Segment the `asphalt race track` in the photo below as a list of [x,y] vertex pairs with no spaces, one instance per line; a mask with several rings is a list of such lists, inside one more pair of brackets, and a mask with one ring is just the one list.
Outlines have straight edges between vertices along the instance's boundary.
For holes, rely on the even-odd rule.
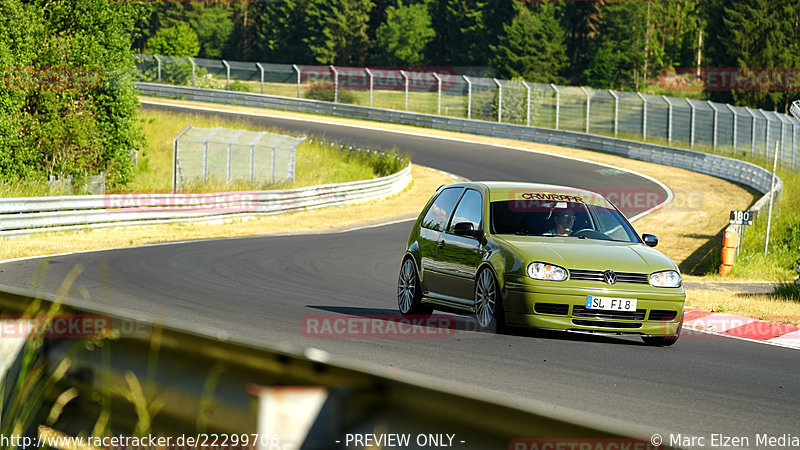
[[[639,339],[519,331],[507,336],[472,332],[470,319],[458,319],[460,330],[451,335],[429,338],[317,338],[304,336],[304,317],[326,315],[358,317],[396,313],[396,281],[400,260],[412,221],[330,234],[256,237],[182,243],[52,257],[45,288],[52,293],[76,263],[85,268],[77,283],[86,287],[95,301],[223,329],[229,334],[299,348],[314,347],[328,351],[335,360],[353,360],[396,368],[455,383],[521,407],[551,405],[555,409],[574,409],[615,424],[626,423],[631,430],[661,433],[669,445],[669,433],[704,437],[708,448],[712,434],[748,437],[753,447],[757,434],[800,436],[800,351],[689,331],[671,348],[645,347]],[[625,172],[537,154],[463,143],[306,122],[259,118],[258,123],[277,125],[293,132],[322,133],[346,143],[363,144],[412,152],[414,161],[472,179],[523,180],[573,185],[588,188],[660,189],[658,185]],[[27,286],[41,259],[0,264],[0,284]]]

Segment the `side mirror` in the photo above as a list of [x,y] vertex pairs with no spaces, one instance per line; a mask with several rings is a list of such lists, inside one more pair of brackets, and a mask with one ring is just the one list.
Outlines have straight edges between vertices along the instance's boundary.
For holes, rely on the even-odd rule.
[[469,222],[459,222],[454,225],[454,233],[459,236],[465,236],[477,239],[479,235],[479,233],[474,227],[473,223]]
[[658,239],[656,235],[648,234],[642,234],[642,239],[646,245],[652,247],[656,247],[658,243]]

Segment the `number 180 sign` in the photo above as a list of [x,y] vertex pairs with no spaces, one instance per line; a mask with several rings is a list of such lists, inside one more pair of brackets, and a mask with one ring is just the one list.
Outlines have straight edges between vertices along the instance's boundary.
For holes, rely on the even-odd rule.
[[730,211],[730,224],[735,225],[753,225],[753,213],[750,211]]

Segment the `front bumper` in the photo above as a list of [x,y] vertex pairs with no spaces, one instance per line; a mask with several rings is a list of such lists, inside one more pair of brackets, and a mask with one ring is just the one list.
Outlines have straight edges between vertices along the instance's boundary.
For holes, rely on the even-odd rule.
[[[620,284],[612,287],[598,282],[568,280],[564,282],[541,282],[507,283],[503,298],[503,305],[508,325],[563,330],[659,336],[668,336],[677,334],[682,320],[685,295],[684,287],[672,288],[656,288],[649,285]],[[588,295],[624,298],[635,298],[637,302],[637,313],[587,310],[584,306]]]

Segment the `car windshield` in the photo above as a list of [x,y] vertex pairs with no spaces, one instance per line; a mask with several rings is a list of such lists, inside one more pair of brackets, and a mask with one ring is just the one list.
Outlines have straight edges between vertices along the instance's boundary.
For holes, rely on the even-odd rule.
[[496,234],[510,234],[540,236],[562,236],[635,243],[640,242],[635,232],[622,215],[615,209],[581,202],[530,200],[525,201],[511,200],[509,201],[496,201],[491,203],[491,222],[492,232]]

